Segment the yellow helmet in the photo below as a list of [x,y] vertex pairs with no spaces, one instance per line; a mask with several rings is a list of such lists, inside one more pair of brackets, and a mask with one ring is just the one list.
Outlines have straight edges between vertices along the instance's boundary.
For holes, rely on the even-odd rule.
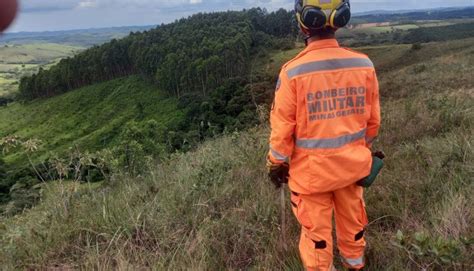
[[351,15],[350,4],[349,0],[295,0],[295,8],[297,19],[301,29],[305,34],[309,35],[313,32],[328,27],[336,29],[346,26],[349,22]]

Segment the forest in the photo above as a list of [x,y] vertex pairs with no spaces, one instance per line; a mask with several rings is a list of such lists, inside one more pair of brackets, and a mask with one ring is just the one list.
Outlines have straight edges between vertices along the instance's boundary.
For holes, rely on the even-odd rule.
[[[246,11],[204,14],[198,14],[148,31],[132,33],[126,38],[119,40],[115,39],[108,43],[88,49],[72,58],[63,59],[60,63],[49,70],[41,70],[35,75],[23,78],[20,83],[20,99],[30,100],[55,96],[80,87],[132,74],[141,74],[156,82],[160,87],[179,98],[187,93],[200,93],[205,96],[215,88],[223,84],[228,78],[247,77],[249,70],[251,57],[269,48],[292,47],[297,30],[292,13],[282,9],[271,13],[261,9],[251,9]],[[284,38],[291,37],[291,41]]]

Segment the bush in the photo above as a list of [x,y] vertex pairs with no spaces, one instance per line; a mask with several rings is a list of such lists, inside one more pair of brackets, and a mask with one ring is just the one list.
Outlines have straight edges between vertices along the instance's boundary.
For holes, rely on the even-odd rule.
[[423,48],[421,44],[419,43],[415,43],[414,45],[413,43],[411,49],[416,51],[417,50],[421,50]]

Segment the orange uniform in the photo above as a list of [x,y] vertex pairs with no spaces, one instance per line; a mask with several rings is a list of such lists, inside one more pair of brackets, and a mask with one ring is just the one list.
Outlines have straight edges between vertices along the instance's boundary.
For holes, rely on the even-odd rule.
[[346,266],[357,269],[364,266],[363,258],[365,243],[363,235],[367,221],[363,198],[363,189],[354,183],[369,175],[372,161],[370,146],[378,134],[380,122],[379,87],[373,64],[366,55],[340,47],[335,39],[312,41],[304,51],[284,66],[280,74],[275,95],[275,99],[271,114],[270,160],[274,163],[290,162],[290,171],[289,186],[292,192],[292,203],[295,214],[302,227],[300,246],[301,257],[308,270],[328,270],[332,264],[332,214],[335,209],[338,246]]

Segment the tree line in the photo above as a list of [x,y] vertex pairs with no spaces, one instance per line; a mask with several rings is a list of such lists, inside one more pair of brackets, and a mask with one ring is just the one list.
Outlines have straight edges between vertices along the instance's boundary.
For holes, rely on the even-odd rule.
[[200,13],[148,31],[132,33],[125,38],[94,47],[80,53],[74,57],[64,59],[48,70],[41,69],[36,75],[20,79],[19,98],[25,100],[51,97],[91,84],[133,74],[142,74],[153,80],[163,89],[173,95],[180,97],[187,93],[199,93],[206,95],[215,88],[223,84],[226,79],[246,76],[253,55],[263,50],[284,44],[283,39],[296,36],[297,29],[293,13],[282,9],[271,13],[263,9],[255,9],[204,14]]

